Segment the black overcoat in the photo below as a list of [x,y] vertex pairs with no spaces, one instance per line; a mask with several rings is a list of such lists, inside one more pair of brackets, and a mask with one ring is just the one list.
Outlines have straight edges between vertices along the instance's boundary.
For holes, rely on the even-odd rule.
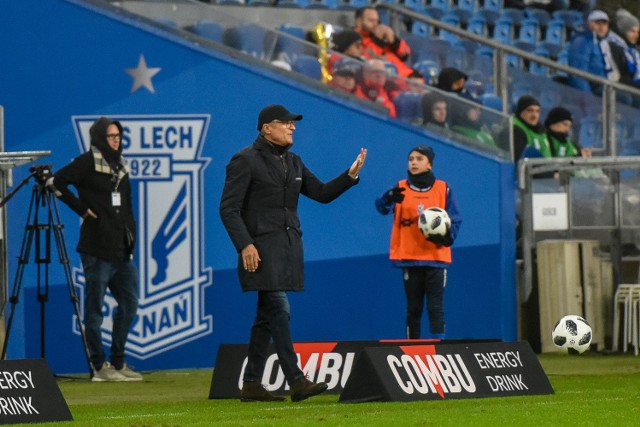
[[[321,182],[303,163],[299,156],[289,151],[281,153],[269,142],[260,135],[253,144],[234,155],[226,167],[226,178],[220,205],[220,213],[222,221],[238,253],[238,269],[241,286],[244,291],[268,290],[273,291],[299,291],[304,288],[302,232],[297,210],[300,193],[321,203],[329,203],[358,182],[350,177],[346,171],[328,183]],[[252,273],[244,270],[241,255],[242,249],[252,243],[256,246],[261,259],[258,269]]]

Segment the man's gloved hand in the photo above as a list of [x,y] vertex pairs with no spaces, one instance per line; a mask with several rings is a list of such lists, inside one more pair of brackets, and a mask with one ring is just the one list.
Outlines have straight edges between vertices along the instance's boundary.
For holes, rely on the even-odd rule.
[[405,188],[401,188],[397,186],[396,186],[385,193],[383,197],[384,197],[386,203],[388,204],[397,203],[401,203],[404,199],[405,197],[403,193],[405,190]]
[[443,246],[448,247],[452,245],[453,241],[451,237],[450,229],[451,228],[447,227],[447,231],[445,235],[439,235],[433,234],[428,236],[427,239],[428,240],[435,244],[439,246]]

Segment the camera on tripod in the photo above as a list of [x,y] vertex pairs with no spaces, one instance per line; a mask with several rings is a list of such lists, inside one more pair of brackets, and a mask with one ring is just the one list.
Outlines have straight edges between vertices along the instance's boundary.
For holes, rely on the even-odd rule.
[[39,184],[45,184],[48,179],[52,176],[52,165],[37,165],[36,166],[32,166],[29,170]]

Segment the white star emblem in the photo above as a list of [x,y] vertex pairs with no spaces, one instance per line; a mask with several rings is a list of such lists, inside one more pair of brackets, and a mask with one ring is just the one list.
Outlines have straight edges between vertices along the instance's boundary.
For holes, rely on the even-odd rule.
[[149,68],[146,63],[145,57],[141,53],[138,64],[136,68],[128,68],[124,70],[133,78],[133,84],[131,89],[131,93],[136,92],[139,88],[144,86],[146,88],[152,93],[156,93],[151,80],[157,73],[161,71],[161,68]]

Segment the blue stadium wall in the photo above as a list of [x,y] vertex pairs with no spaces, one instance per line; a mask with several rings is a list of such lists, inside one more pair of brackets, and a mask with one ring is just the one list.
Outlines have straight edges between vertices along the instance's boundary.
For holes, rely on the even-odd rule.
[[[146,121],[146,141],[135,140],[140,134],[128,134],[125,143],[137,146],[137,161],[156,148],[177,167],[193,168],[188,178],[175,172],[153,184],[134,179],[140,228],[141,246],[147,248],[154,227],[165,219],[171,200],[186,196],[188,247],[183,258],[171,255],[167,272],[170,277],[190,263],[195,280],[175,281],[183,296],[171,301],[172,286],[151,289],[144,301],[148,317],[137,321],[136,348],[128,348],[129,362],[142,370],[214,366],[219,344],[247,342],[256,302],[256,294],[242,294],[235,273],[236,253],[219,219],[218,208],[226,165],[233,153],[254,141],[258,111],[267,104],[280,103],[305,116],[296,132],[294,149],[317,176],[327,181],[346,169],[363,146],[370,151],[360,184],[327,206],[302,198],[299,211],[304,229],[306,292],[291,294],[293,336],[296,341],[382,339],[404,338],[405,301],[400,270],[392,268],[387,258],[391,217],[377,214],[373,199],[406,175],[406,158],[411,147],[424,143],[436,148],[435,173],[454,189],[464,220],[453,254],[445,300],[448,339],[493,338],[512,340],[517,338],[514,256],[514,165],[435,139],[422,131],[322,91],[221,52],[208,51],[185,40],[119,14],[102,12],[74,1],[0,1],[0,58],[0,103],[5,109],[6,151],[52,150],[52,155],[35,162],[59,168],[83,151],[87,125],[94,116],[116,116],[135,127],[136,120]],[[53,248],[48,303],[38,303],[34,257],[25,267],[9,343],[8,358],[46,357],[54,373],[85,372],[86,362],[80,337],[74,331],[70,290]],[[8,203],[9,290],[11,294],[32,191],[29,184]],[[76,249],[79,219],[68,207],[59,205],[75,283],[81,264]],[[149,68],[159,68],[148,86],[132,91],[134,80],[127,70],[137,68],[142,54]],[[179,161],[184,153],[170,124],[185,117],[194,120],[182,141],[191,144],[190,159]],[[154,266],[148,250],[139,250],[137,260],[148,273],[142,286],[150,287]],[[15,184],[29,176],[28,165],[14,169]],[[176,193],[175,181],[183,182],[186,193]],[[45,349],[41,347],[42,323],[45,327]],[[157,196],[166,190],[168,202]],[[154,122],[160,134],[151,135]]]

